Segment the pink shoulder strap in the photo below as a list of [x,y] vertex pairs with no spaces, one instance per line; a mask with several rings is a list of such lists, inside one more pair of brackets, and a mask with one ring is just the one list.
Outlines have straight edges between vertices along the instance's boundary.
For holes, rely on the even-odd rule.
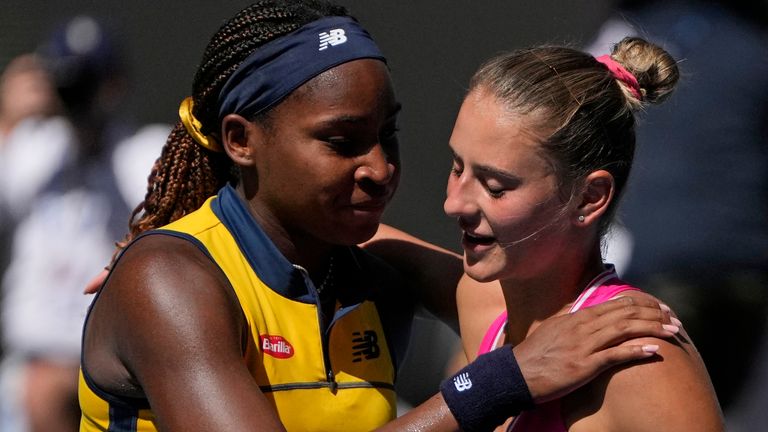
[[609,267],[608,270],[596,277],[580,295],[571,307],[570,312],[574,312],[582,308],[600,304],[612,299],[622,292],[627,291],[639,291],[639,289],[627,284],[619,279],[612,267]]
[[486,353],[490,351],[495,347],[500,336],[503,332],[507,321],[507,311],[505,310],[493,321],[482,340],[478,350],[478,355]]
[[[619,279],[612,265],[608,265],[605,271],[592,280],[588,286],[580,295],[571,307],[569,312],[574,312],[582,308],[599,304],[607,301],[615,297],[622,292],[627,291],[639,291],[639,289],[627,284]],[[482,340],[478,350],[478,355],[486,353],[495,348],[503,334],[508,315],[506,309],[492,322]]]

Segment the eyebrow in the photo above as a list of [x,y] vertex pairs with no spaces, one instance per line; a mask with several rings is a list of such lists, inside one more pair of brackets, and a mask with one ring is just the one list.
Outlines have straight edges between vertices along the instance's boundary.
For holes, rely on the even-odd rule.
[[475,171],[488,175],[502,178],[511,181],[517,182],[522,181],[520,177],[509,172],[508,171],[485,165],[476,165],[474,167]]
[[[343,114],[338,116],[324,120],[320,123],[327,125],[332,125],[336,123],[359,123],[364,121],[365,117],[361,116],[349,115]],[[387,117],[387,120],[392,120],[401,112],[402,108],[402,104],[397,102]]]
[[[478,172],[486,175],[490,175],[495,177],[499,177],[505,179],[509,181],[520,182],[522,178],[505,170],[486,165],[473,165],[473,169]],[[457,160],[463,163],[463,159],[456,154],[451,147],[451,153],[454,160]]]

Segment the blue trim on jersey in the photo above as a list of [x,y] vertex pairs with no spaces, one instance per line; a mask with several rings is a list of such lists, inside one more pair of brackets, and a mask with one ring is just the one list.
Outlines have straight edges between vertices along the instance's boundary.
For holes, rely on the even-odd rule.
[[87,370],[84,364],[80,368],[87,386],[99,397],[108,403],[110,407],[110,410],[119,408],[120,412],[134,411],[138,412],[139,409],[149,409],[150,407],[148,400],[146,398],[138,397],[120,396],[107,392],[99,387],[93,380]]
[[197,247],[200,251],[204,253],[206,257],[210,259],[214,264],[218,265],[209,252],[205,245],[198,239],[192,235],[186,233],[160,228],[142,234],[136,239],[143,237],[153,235],[166,235],[186,240],[190,242]]
[[[320,310],[319,300],[307,286],[313,282],[302,271],[293,266],[277,248],[249,212],[247,205],[239,196],[232,186],[226,185],[219,191],[218,195],[211,203],[211,210],[233,236],[243,255],[259,278],[271,289],[285,297],[308,304],[317,304]],[[392,358],[396,369],[404,360],[410,335],[413,313],[412,304],[383,305],[377,299],[380,293],[373,291],[373,286],[380,285],[383,281],[371,281],[372,272],[369,254],[357,247],[340,247],[335,250],[336,264],[342,271],[336,272],[336,296],[340,303],[340,307],[333,316],[327,330],[337,321],[367,300],[375,301],[382,322]],[[394,303],[392,299],[386,303]]]
[[117,407],[110,405],[109,412],[109,424],[107,432],[137,432],[138,410],[127,408]]
[[254,219],[241,199],[232,186],[226,185],[219,192],[218,197],[211,202],[211,208],[214,213],[228,229],[240,247],[241,251],[261,280],[274,291],[286,297],[306,303],[316,303],[315,298],[305,284],[303,274],[288,261]]

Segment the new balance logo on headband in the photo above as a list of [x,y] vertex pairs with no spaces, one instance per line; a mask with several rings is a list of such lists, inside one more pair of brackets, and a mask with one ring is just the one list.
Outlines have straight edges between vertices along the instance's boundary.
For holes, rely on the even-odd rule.
[[327,32],[323,32],[319,33],[319,39],[320,43],[318,51],[326,50],[329,46],[329,45],[334,46],[342,44],[346,42],[347,38],[344,29],[334,29]]

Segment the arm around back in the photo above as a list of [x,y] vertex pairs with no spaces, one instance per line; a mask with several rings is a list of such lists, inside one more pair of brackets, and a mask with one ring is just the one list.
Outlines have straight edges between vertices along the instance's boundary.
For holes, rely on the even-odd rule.
[[417,298],[416,300],[430,312],[458,333],[458,316],[455,298],[457,284],[463,273],[463,263],[460,255],[420,239],[388,225],[382,224],[373,238],[361,245],[364,249],[377,255],[400,272]]

